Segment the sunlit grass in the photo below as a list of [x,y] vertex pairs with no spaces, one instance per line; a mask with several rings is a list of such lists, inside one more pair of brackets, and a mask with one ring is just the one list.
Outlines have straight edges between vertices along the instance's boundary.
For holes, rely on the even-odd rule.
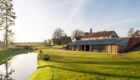
[[64,47],[66,45],[53,45],[52,48],[60,49]]
[[[39,55],[38,58],[38,68],[34,74],[28,79],[31,80],[140,80],[140,51],[128,53],[126,54],[119,54],[115,55],[99,53],[83,52],[72,51],[58,50],[47,48],[43,48],[42,46],[42,51],[43,51],[42,55]],[[42,57],[39,56],[46,55],[46,54],[50,56],[50,60],[48,61],[44,61]]]

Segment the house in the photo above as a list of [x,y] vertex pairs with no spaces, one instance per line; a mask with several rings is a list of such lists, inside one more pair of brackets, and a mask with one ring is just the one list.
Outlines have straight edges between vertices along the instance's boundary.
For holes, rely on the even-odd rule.
[[107,39],[118,38],[118,36],[115,31],[104,31],[96,32],[92,32],[92,30],[91,28],[89,33],[85,33],[85,34],[82,38],[81,40],[90,40],[103,39]]
[[67,44],[72,42],[72,41],[71,37],[67,36],[62,36],[61,38],[62,44]]
[[133,35],[137,37],[130,37],[132,38],[127,37],[125,38],[121,38],[117,35],[115,31],[105,31],[95,32],[93,33],[91,28],[89,34],[87,31],[85,34],[81,39],[82,40],[78,40],[72,43],[67,44],[67,48],[68,50],[79,51],[86,51],[95,52],[108,53],[115,54],[125,52],[130,50],[136,46],[136,45],[140,45],[140,36],[139,38],[140,31],[135,31],[137,32]]
[[74,37],[72,40],[72,42],[75,42],[81,40],[82,36],[77,36],[79,37]]
[[138,30],[134,33],[133,37],[140,37],[140,30]]
[[111,53],[117,53],[121,51],[121,49],[127,49],[129,41],[129,38],[119,38],[116,32],[114,31],[104,31],[96,32],[92,32],[92,29],[90,29],[90,32],[85,32],[85,35],[83,37],[82,36],[80,40],[76,40],[72,42],[74,43],[71,43],[67,44],[68,48],[68,50],[84,51],[98,52]]
[[68,50],[81,51],[85,51],[96,52],[111,53],[115,54],[121,52],[121,50],[126,49],[128,48],[129,44],[129,38],[118,38],[114,39],[103,39],[89,40],[83,40],[71,43],[68,44]]
[[49,39],[48,41],[50,45],[54,45],[54,43],[52,39]]

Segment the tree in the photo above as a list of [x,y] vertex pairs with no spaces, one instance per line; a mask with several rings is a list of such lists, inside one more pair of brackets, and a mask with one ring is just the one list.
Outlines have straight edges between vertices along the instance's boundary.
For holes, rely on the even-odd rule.
[[81,30],[77,29],[73,31],[72,34],[73,39],[75,37],[84,36],[85,33]]
[[133,36],[134,32],[134,28],[130,28],[128,32],[128,36],[131,37]]
[[53,38],[58,39],[62,38],[61,37],[61,36],[65,36],[65,32],[60,28],[56,28],[56,29],[53,34]]
[[[15,34],[11,31],[13,30],[9,30],[7,35],[8,37],[7,36],[8,43],[9,43],[13,44],[15,40],[14,36]],[[4,46],[6,42],[6,39],[5,34],[6,36],[5,32],[3,36]]]
[[57,42],[55,43],[59,45],[61,44],[61,37],[66,35],[64,31],[60,28],[58,28],[54,31],[53,36],[53,42]]
[[13,26],[15,23],[15,17],[16,19],[15,13],[13,9],[13,5],[12,0],[0,0],[0,19],[1,17],[0,21],[0,25],[3,27],[4,31],[4,43],[5,47],[8,47],[8,41],[10,40],[8,40],[10,36],[9,34],[12,34],[9,32],[12,32],[12,30],[10,30],[10,26]]
[[13,30],[9,30],[8,33],[8,44],[9,42],[12,46],[16,40],[14,34],[15,36],[14,32],[11,31]]

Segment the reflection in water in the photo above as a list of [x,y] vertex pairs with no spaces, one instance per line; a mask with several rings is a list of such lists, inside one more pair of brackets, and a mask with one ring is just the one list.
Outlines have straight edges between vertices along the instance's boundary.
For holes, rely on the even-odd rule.
[[7,62],[5,64],[5,73],[6,71],[5,75],[1,74],[0,75],[0,80],[16,80],[11,77],[9,76],[15,71],[11,68],[10,72],[9,70],[9,66],[10,64],[11,63]]
[[4,64],[0,65],[0,80],[27,80],[32,74],[36,69],[37,67],[37,54],[35,53],[30,53],[26,54],[23,54],[15,56],[12,60],[9,61]]

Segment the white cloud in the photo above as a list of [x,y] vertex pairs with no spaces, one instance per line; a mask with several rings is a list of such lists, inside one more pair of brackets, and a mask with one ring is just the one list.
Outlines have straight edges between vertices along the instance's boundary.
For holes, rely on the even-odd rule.
[[80,12],[84,5],[88,0],[83,0],[79,1],[77,4],[77,1],[75,5],[73,5],[73,8],[72,8],[68,17],[68,21],[72,19],[74,17]]

